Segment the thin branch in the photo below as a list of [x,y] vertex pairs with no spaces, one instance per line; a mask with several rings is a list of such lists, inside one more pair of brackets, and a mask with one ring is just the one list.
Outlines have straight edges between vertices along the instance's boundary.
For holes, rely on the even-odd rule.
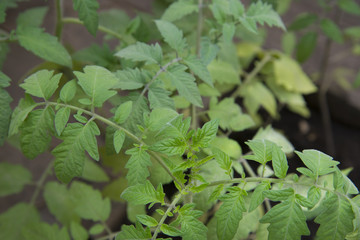
[[30,205],[35,205],[36,200],[43,186],[45,181],[53,166],[53,162],[51,160],[42,174],[40,178],[36,183],[36,188],[32,196],[30,203]]
[[[124,40],[125,38],[125,37],[118,33],[112,30],[101,25],[99,25],[98,28],[99,31],[106,33],[114,37],[115,37],[120,40]],[[69,23],[83,25],[85,24],[80,20],[76,18],[68,17],[62,19],[62,23],[66,24]]]
[[181,199],[182,195],[183,194],[179,193],[172,202],[170,206],[168,208],[165,213],[162,217],[155,230],[153,235],[152,240],[155,240],[157,236],[160,231],[161,226],[165,221],[168,215],[167,214],[172,211],[173,207],[174,209],[176,205],[179,200]]

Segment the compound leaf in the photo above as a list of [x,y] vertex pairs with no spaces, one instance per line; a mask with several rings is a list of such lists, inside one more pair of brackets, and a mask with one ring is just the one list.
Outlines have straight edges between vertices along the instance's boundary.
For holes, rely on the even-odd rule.
[[146,180],[144,184],[139,184],[126,188],[121,195],[121,198],[125,199],[125,200],[134,205],[144,205],[150,203],[159,203],[164,204],[164,199],[165,193],[164,193],[161,185],[160,184],[156,191],[155,189],[151,183],[147,180]]
[[237,187],[232,187],[228,189],[229,193],[226,194],[219,199],[223,202],[219,209],[216,213],[217,223],[217,235],[219,239],[232,239],[236,232],[240,221],[242,218],[243,214],[246,210],[243,196],[244,194],[243,190]]
[[20,45],[26,49],[32,52],[36,55],[45,60],[72,68],[72,61],[70,56],[66,49],[58,42],[57,38],[47,33],[43,32],[43,29],[35,27],[20,27],[16,29],[17,35]]
[[245,16],[240,17],[240,21],[246,29],[247,29],[252,32],[257,33],[257,28],[256,23],[263,25],[266,23],[267,25],[272,26],[280,27],[281,29],[285,30],[285,27],[281,19],[277,13],[277,12],[273,10],[271,5],[260,1],[251,4],[246,12]]
[[302,211],[301,207],[295,200],[295,198],[291,198],[275,206],[267,213],[263,217],[260,221],[262,223],[270,223],[269,227],[267,228],[269,232],[269,240],[289,239],[290,240],[300,240],[302,235],[309,235],[310,232],[306,224],[306,217]]
[[334,167],[340,163],[331,159],[333,158],[319,151],[315,150],[305,150],[302,152],[295,151],[295,152],[301,159],[306,166],[311,172],[310,178],[311,177],[317,179],[319,176],[328,174],[333,172],[337,169]]
[[133,69],[118,70],[115,74],[118,79],[118,83],[117,83],[115,88],[119,88],[123,90],[131,90],[138,89],[144,86],[146,81],[145,76],[143,72],[137,68]]
[[111,209],[111,204],[108,198],[103,199],[100,191],[92,188],[91,186],[84,183],[78,182],[77,181],[72,183],[69,193],[71,196],[75,204],[74,210],[81,218],[96,221],[106,221],[110,215]]
[[175,106],[174,101],[169,95],[172,93],[160,87],[152,86],[155,84],[152,84],[149,89],[148,93],[149,103],[150,101],[150,106],[152,109],[159,108],[166,108],[175,109]]
[[326,198],[323,201],[324,211],[320,215],[315,218],[315,222],[321,224],[315,236],[319,239],[344,239],[347,234],[353,231],[353,223],[354,215],[351,204],[347,199],[340,195],[331,192],[327,192]]
[[28,184],[31,182],[32,176],[31,172],[27,169],[23,167],[20,165],[11,164],[6,162],[2,162],[1,164],[0,162],[0,197],[5,196],[21,192],[26,184]]
[[160,46],[158,44],[152,45],[144,44],[146,43],[137,42],[136,44],[132,45],[129,46],[121,50],[118,53],[114,54],[118,57],[120,57],[134,61],[144,61],[149,64],[161,64],[162,56],[162,50]]
[[54,112],[51,107],[47,107],[44,109],[38,109],[31,112],[21,127],[21,140],[20,138],[21,149],[25,156],[31,159],[35,158],[37,156],[47,150],[50,144],[51,140],[51,135],[54,131],[53,123],[54,121]]
[[108,70],[102,67],[98,66],[86,66],[84,69],[84,73],[80,72],[73,72],[77,77],[79,81],[79,84],[83,89],[88,96],[91,97],[91,105],[95,107],[101,107],[105,101],[116,94],[118,92],[111,90],[118,81],[116,77]]
[[0,113],[1,111],[0,120],[0,146],[4,144],[5,139],[8,135],[9,129],[10,119],[12,112],[12,108],[11,110],[10,104],[13,100],[9,94],[6,90],[2,89],[4,87],[8,87],[10,84],[11,79],[0,71]]
[[20,88],[21,86],[25,91],[27,93],[37,97],[43,98],[47,100],[51,97],[58,87],[58,84],[62,74],[57,74],[53,76],[54,71],[45,70],[41,70],[33,74],[24,80],[24,83],[20,84]]
[[148,167],[152,164],[150,160],[150,156],[145,150],[141,148],[136,147],[126,151],[126,154],[132,155],[128,161],[125,166],[128,170],[127,176],[126,177],[129,183],[129,185],[132,185],[141,184],[145,182],[147,177],[150,175],[149,172]]
[[181,30],[180,30],[173,24],[167,21],[161,20],[156,20],[155,23],[161,34],[164,39],[165,42],[169,44],[169,46],[178,52],[182,52],[187,46],[187,44],[184,38],[183,39],[183,34]]
[[162,141],[151,146],[151,150],[152,150],[166,154],[169,156],[178,155],[183,155],[187,147],[187,142],[182,138],[169,138],[167,139]]
[[95,36],[97,31],[98,27],[99,18],[97,12],[96,12],[99,7],[97,0],[73,0],[73,6],[74,10],[78,11],[79,17],[79,19],[83,21],[85,26],[90,33]]
[[166,9],[161,19],[172,22],[180,19],[187,15],[188,15],[194,12],[198,11],[198,5],[196,4],[192,1],[185,0],[181,0],[173,3]]

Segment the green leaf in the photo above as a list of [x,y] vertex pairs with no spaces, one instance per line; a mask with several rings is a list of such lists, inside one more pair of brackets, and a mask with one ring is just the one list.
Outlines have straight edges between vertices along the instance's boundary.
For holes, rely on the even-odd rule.
[[324,211],[320,215],[316,217],[314,221],[320,225],[320,226],[315,236],[319,239],[344,239],[347,234],[353,231],[353,223],[354,215],[351,204],[347,199],[340,195],[331,192],[327,192],[326,198],[323,203],[324,207]]
[[152,217],[151,217],[147,215],[137,215],[136,217],[139,222],[146,226],[151,227],[156,227],[158,224],[157,220]]
[[200,59],[193,55],[191,55],[185,59],[184,60],[185,64],[189,67],[191,71],[203,81],[208,84],[208,85],[213,87],[213,82],[210,74],[206,66],[201,59]]
[[236,28],[235,30],[235,24],[231,23],[224,23],[222,29],[222,33],[224,41],[224,42],[229,43],[231,43],[235,33]]
[[56,131],[58,134],[60,136],[66,125],[69,119],[70,115],[70,108],[66,107],[62,108],[60,108],[57,112],[55,116],[55,127]]
[[26,184],[32,183],[31,182],[32,178],[32,175],[30,171],[20,165],[11,164],[6,162],[1,162],[0,165],[0,195],[1,197],[21,192]]
[[278,59],[273,62],[274,66],[274,75],[276,83],[284,87],[286,90],[299,93],[307,94],[315,92],[317,88],[316,87],[309,78],[303,71],[297,62],[290,58],[282,54],[279,59]]
[[171,138],[164,140],[153,145],[152,145],[150,149],[152,150],[166,154],[169,156],[177,155],[182,156],[184,153],[187,147],[187,142],[183,140],[185,139],[179,138]]
[[173,2],[165,11],[161,18],[163,20],[169,21],[172,22],[180,19],[194,12],[197,12],[198,10],[198,5],[192,1],[185,0],[181,0],[179,1]]
[[93,225],[89,230],[89,234],[93,235],[97,235],[101,233],[105,230],[104,226],[101,224],[100,223]]
[[31,224],[25,227],[22,231],[25,240],[43,239],[52,240],[70,240],[70,238],[66,229],[66,228],[59,229],[59,226],[56,224],[50,225],[46,223],[31,223]]
[[81,218],[96,221],[106,221],[110,215],[111,209],[111,204],[108,198],[103,199],[100,191],[94,189],[89,185],[76,181],[72,183],[69,193],[75,204],[74,210]]
[[49,148],[51,140],[51,136],[54,131],[53,127],[54,117],[54,112],[51,107],[47,107],[44,109],[38,109],[31,112],[21,127],[21,137],[20,139],[21,149],[25,156],[32,159],[44,152]]
[[57,74],[53,76],[54,71],[42,70],[33,74],[29,77],[24,80],[24,83],[20,84],[20,88],[21,86],[25,91],[25,92],[34,96],[43,98],[47,100],[52,96],[58,87],[58,84],[62,74]]
[[83,140],[83,130],[84,126],[79,123],[72,123],[67,125],[63,132],[61,136],[63,142],[56,147],[52,152],[55,157],[55,164],[54,166],[56,175],[59,180],[65,183],[69,183],[72,178],[77,176],[81,176],[83,171],[85,158],[86,157],[82,145],[81,141]]
[[161,185],[160,184],[156,191],[155,189],[151,183],[147,180],[144,184],[139,184],[132,186],[131,186],[124,190],[122,194],[121,193],[121,198],[125,199],[125,200],[134,205],[144,205],[150,203],[159,203],[164,204],[164,199],[165,193],[164,193]]
[[204,124],[201,129],[198,129],[193,137],[192,142],[192,147],[199,147],[204,148],[208,146],[211,141],[215,138],[217,133],[219,124],[219,120],[215,119],[216,120],[212,120]]
[[228,84],[239,84],[240,82],[239,72],[235,69],[234,68],[231,64],[221,60],[214,60],[209,64],[208,69],[213,80],[218,83],[223,84],[227,83]]
[[174,101],[170,96],[171,92],[168,91],[161,87],[153,86],[156,84],[152,84],[149,89],[148,93],[149,103],[150,101],[150,106],[152,109],[159,108],[166,108],[175,109],[175,106]]
[[195,82],[195,78],[190,74],[186,72],[185,73],[186,67],[183,65],[177,65],[177,66],[170,68],[166,73],[170,78],[172,83],[176,88],[181,96],[185,97],[186,99],[195,105],[199,107],[203,107],[203,105],[201,97],[197,86]]
[[70,68],[72,67],[72,61],[70,56],[66,49],[58,42],[57,38],[47,33],[43,32],[43,29],[35,27],[20,27],[16,31],[19,42],[21,46],[47,61],[56,63],[60,65],[66,66]]
[[252,195],[251,194],[251,199],[248,212],[251,212],[255,210],[258,206],[264,202],[265,196],[263,193],[265,191],[269,189],[270,188],[270,184],[267,182],[262,182],[256,187]]
[[296,57],[297,60],[301,63],[305,62],[312,54],[316,46],[317,42],[317,33],[313,32],[309,32],[307,33],[301,37],[297,46]]
[[162,224],[160,228],[161,231],[165,234],[171,236],[179,236],[183,233],[180,230],[172,226],[166,224]]
[[8,135],[9,129],[10,120],[12,112],[12,110],[10,106],[10,104],[13,100],[9,94],[6,90],[2,89],[2,87],[8,87],[10,84],[11,79],[0,71],[0,113],[1,111],[0,120],[0,146],[4,144],[5,139]]
[[68,82],[62,87],[62,88],[60,92],[60,98],[63,102],[67,103],[71,101],[74,97],[75,96],[77,87],[76,80],[72,80]]
[[288,30],[291,31],[298,31],[306,28],[312,24],[318,19],[317,15],[310,13],[302,13],[297,16],[296,17],[294,21],[289,25]]
[[286,188],[288,189],[274,190],[265,190],[263,193],[263,195],[273,201],[280,201],[289,199],[289,197],[294,196],[294,190],[291,188]]
[[224,137],[215,137],[210,144],[210,147],[214,147],[219,149],[227,154],[232,158],[234,159],[238,159],[241,157],[242,151],[242,150],[238,142],[232,139]]
[[5,1],[1,1],[0,4],[0,23],[1,23],[5,22],[6,14],[6,10],[9,8],[16,8],[18,6],[17,2],[25,1],[23,0],[7,0]]
[[71,222],[70,229],[71,234],[73,238],[73,239],[82,240],[86,240],[90,237],[89,236],[86,229],[80,224],[76,222]]
[[133,101],[128,101],[122,104],[117,108],[115,112],[114,121],[119,124],[121,124],[125,122],[129,116],[132,110]]
[[285,138],[285,136],[281,134],[281,133],[274,129],[273,129],[271,125],[270,125],[265,128],[266,129],[260,128],[256,134],[253,138],[253,140],[258,139],[265,139],[270,141],[282,148],[280,149],[286,153],[286,154],[290,154],[294,151],[294,147],[293,146],[289,141],[289,140]]
[[310,178],[311,177],[317,179],[319,176],[328,174],[333,172],[337,169],[334,168],[340,163],[337,161],[332,160],[332,157],[325,154],[319,151],[315,150],[305,150],[302,152],[295,151],[295,152],[301,159],[306,166],[311,172]]
[[295,200],[294,198],[291,198],[273,207],[260,221],[260,223],[270,223],[269,227],[267,228],[269,232],[269,240],[289,239],[294,240],[300,240],[302,235],[308,236],[310,232],[306,224],[306,218],[299,204]]
[[70,195],[66,185],[53,181],[46,183],[43,194],[47,207],[52,215],[54,215],[56,219],[64,225],[68,226],[74,222],[79,222],[80,220],[79,216],[74,212],[75,204],[72,199]]
[[[265,85],[258,81],[256,81],[244,86],[241,90],[241,94],[245,99],[245,106],[247,106],[247,110],[254,115],[257,111],[260,105],[262,105],[269,114],[274,117],[276,116],[276,112],[277,108],[276,100],[273,94]],[[253,104],[258,107],[251,107],[249,103]]]
[[152,235],[149,227],[144,229],[141,224],[137,222],[136,224],[136,228],[132,225],[122,225],[120,233],[116,236],[115,240],[119,240],[138,239],[151,239]]
[[260,1],[256,1],[258,2],[251,4],[246,12],[245,16],[241,17],[239,19],[242,25],[248,30],[254,33],[257,33],[257,28],[256,24],[259,24],[264,25],[265,23],[269,26],[275,26],[280,28],[284,30],[286,29],[279,15],[273,10],[271,5]]
[[227,190],[230,192],[220,198],[223,203],[218,210],[215,215],[217,219],[217,235],[219,239],[232,239],[236,232],[239,224],[239,222],[242,218],[242,214],[246,211],[245,204],[243,197],[244,193],[240,188],[236,187],[232,187]]
[[86,66],[84,69],[84,73],[80,72],[74,72],[79,81],[79,85],[83,88],[84,92],[91,98],[92,106],[97,107],[101,107],[106,100],[113,96],[118,92],[109,89],[114,87],[118,80],[110,71],[102,67],[98,66]]
[[274,144],[272,151],[272,163],[275,174],[278,178],[285,178],[287,173],[288,167],[288,162],[285,154],[279,146],[275,145]]
[[281,40],[282,50],[286,55],[292,56],[293,53],[296,45],[296,34],[293,32],[288,32],[284,33]]
[[4,211],[0,216],[0,239],[15,240],[24,239],[24,235],[23,235],[21,230],[29,224],[33,223],[37,223],[41,220],[37,209],[29,204],[25,203],[19,203]]
[[250,148],[253,151],[254,155],[245,155],[244,158],[258,162],[263,165],[272,160],[272,152],[273,148],[275,145],[274,143],[264,139],[259,139],[257,140],[251,140],[246,142],[246,143]]
[[327,37],[336,42],[341,43],[343,42],[343,38],[341,30],[339,28],[332,20],[328,19],[322,19],[320,23],[320,26],[323,32]]
[[162,36],[163,37],[165,42],[169,44],[169,46],[178,52],[182,52],[187,46],[186,40],[183,37],[183,32],[179,29],[173,24],[167,21],[161,20],[155,20],[156,25]]
[[99,18],[97,12],[96,12],[99,7],[97,0],[73,0],[73,6],[74,10],[78,11],[79,17],[80,20],[83,21],[85,26],[90,33],[95,36],[98,28],[98,24]]
[[228,155],[222,151],[216,148],[213,148],[212,150],[215,155],[215,158],[220,167],[226,171],[226,173],[230,175],[231,173],[232,163],[232,159],[231,161],[229,156],[230,155]]
[[17,22],[17,26],[21,26],[35,27],[40,27],[42,24],[45,16],[48,10],[48,7],[36,7],[25,11],[20,14],[19,15],[16,22]]
[[72,56],[75,61],[86,63],[93,65],[97,65],[110,69],[115,65],[118,63],[118,59],[114,56],[114,53],[107,43],[103,43],[103,45],[102,46],[94,43],[89,46],[90,47],[84,48],[74,53]]
[[146,78],[143,72],[137,68],[133,69],[118,70],[115,74],[118,79],[118,83],[116,84],[114,88],[119,88],[123,90],[131,90],[138,89],[144,86],[146,81]]
[[108,176],[101,166],[98,163],[86,158],[84,163],[84,167],[83,171],[82,178],[88,181],[97,182],[107,182],[110,180]]
[[128,161],[125,166],[128,170],[127,176],[126,177],[129,183],[129,185],[132,185],[141,184],[145,182],[147,178],[150,174],[148,168],[151,165],[150,156],[143,148],[133,147],[135,148],[130,149],[126,151],[126,154],[131,155],[130,159]]
[[116,154],[117,153],[119,153],[123,145],[125,138],[125,132],[121,130],[116,130],[114,134],[113,141]]
[[353,0],[341,0],[337,1],[337,3],[342,10],[348,13],[353,14],[359,16],[360,16],[360,5]]
[[15,108],[12,114],[9,129],[9,134],[7,135],[11,136],[17,133],[19,128],[24,122],[30,112],[37,106],[36,104],[30,96],[31,95],[25,95],[25,98],[20,99],[18,106]]
[[162,51],[161,47],[157,44],[153,45],[148,45],[144,43],[138,42],[136,44],[128,46],[117,53],[116,52],[115,56],[122,58],[128,59],[134,61],[144,61],[148,64],[161,64],[162,58]]
[[236,131],[241,131],[253,126],[254,126],[254,122],[249,115],[243,113],[239,105],[234,103],[235,99],[233,98],[225,98],[220,102],[218,103],[216,98],[212,98],[210,101],[209,111],[208,112],[210,119],[218,119],[220,120],[219,124],[222,129],[226,129]]
[[182,239],[187,240],[195,239],[204,240],[206,239],[206,235],[207,229],[205,225],[200,221],[197,218],[201,216],[203,213],[202,211],[194,210],[193,211],[194,205],[195,204],[185,204],[184,206],[179,209],[179,216],[176,222],[180,222],[181,225]]

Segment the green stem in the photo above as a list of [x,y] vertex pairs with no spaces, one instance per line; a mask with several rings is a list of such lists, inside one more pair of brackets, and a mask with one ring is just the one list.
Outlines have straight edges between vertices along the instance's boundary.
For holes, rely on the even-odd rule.
[[[142,145],[146,145],[145,144],[142,140],[132,133],[126,129],[120,126],[114,122],[93,112],[71,105],[61,103],[53,102],[44,102],[36,104],[39,106],[42,105],[48,105],[66,107],[76,111],[81,111],[85,114],[90,116],[95,119],[97,119],[102,122],[116,129],[123,131],[125,134],[136,142]],[[171,171],[164,162],[159,155],[158,156],[155,152],[149,151],[150,153],[165,170],[171,177],[171,178],[183,188],[184,186],[172,173]]]
[[105,229],[105,230],[109,236],[110,235],[112,234],[111,228],[110,230],[109,226],[105,223],[107,222],[101,221],[101,223]]
[[152,240],[155,240],[157,236],[160,231],[161,226],[165,221],[168,215],[167,214],[172,211],[173,207],[174,209],[176,205],[181,198],[183,194],[179,193],[172,202],[170,206],[168,208],[165,213],[162,217],[155,230],[153,235]]
[[231,97],[236,97],[239,95],[241,88],[242,87],[246,84],[249,84],[252,80],[262,69],[272,58],[270,54],[266,54],[263,58],[250,73],[250,74],[247,75],[243,83],[237,87],[237,89],[232,93]]
[[56,20],[55,35],[59,40],[60,42],[61,40],[63,26],[62,17],[63,17],[62,8],[62,4],[63,4],[62,0],[57,0],[55,1],[56,13]]
[[36,188],[32,196],[30,203],[30,205],[35,205],[35,202],[43,186],[45,181],[53,166],[53,162],[51,160],[42,174],[40,178],[36,183]]
[[121,231],[117,231],[119,232],[115,232],[110,234],[109,235],[94,239],[97,240],[111,240],[118,235]]
[[257,175],[253,170],[249,164],[246,159],[242,158],[239,161],[244,167],[247,172],[248,172],[251,177],[257,177]]
[[[99,31],[103,32],[115,37],[120,40],[124,40],[124,36],[112,30],[101,25],[99,25],[98,28]],[[83,25],[85,24],[80,20],[76,18],[68,17],[62,19],[62,23],[66,24],[69,23]]]

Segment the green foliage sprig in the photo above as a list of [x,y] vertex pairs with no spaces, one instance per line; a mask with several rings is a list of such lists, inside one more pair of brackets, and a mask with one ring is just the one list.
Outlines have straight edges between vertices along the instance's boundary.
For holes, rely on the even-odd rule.
[[[262,108],[272,117],[277,117],[280,104],[286,104],[291,110],[304,116],[310,115],[302,95],[317,91],[315,86],[295,61],[280,52],[263,50],[256,44],[245,41],[234,44],[233,38],[247,36],[257,37],[258,24],[285,28],[279,16],[269,3],[255,1],[247,8],[238,0],[214,0],[208,3],[182,0],[173,2],[156,21],[148,21],[149,16],[138,16],[131,20],[119,10],[97,13],[99,5],[96,0],[73,1],[74,8],[79,14],[79,19],[63,17],[61,5],[58,0],[56,37],[40,29],[46,8],[30,9],[19,15],[17,27],[13,35],[6,35],[1,45],[15,40],[23,47],[43,59],[56,64],[54,68],[35,69],[20,86],[26,93],[13,111],[8,107],[12,99],[4,89],[9,86],[10,80],[5,74],[0,73],[1,119],[1,141],[19,136],[20,149],[27,158],[32,159],[49,150],[54,158],[36,183],[36,187],[30,202],[18,203],[0,215],[0,239],[88,239],[89,235],[98,235],[98,239],[158,239],[176,237],[187,239],[246,239],[254,236],[258,239],[297,239],[310,234],[306,221],[312,219],[321,226],[316,235],[320,239],[358,239],[360,223],[358,190],[333,158],[316,150],[295,151],[305,166],[297,169],[299,175],[288,172],[287,154],[294,152],[293,146],[279,133],[270,126],[259,129],[253,139],[246,142],[250,149],[249,154],[243,154],[239,143],[228,137],[230,133],[261,126],[262,119],[258,112]],[[115,53],[107,46],[92,45],[73,54],[60,44],[63,23],[83,24],[93,36],[100,30],[106,34],[105,39],[116,37],[120,42]],[[4,196],[21,192],[25,186],[32,184],[32,174],[22,166],[3,162],[0,168],[0,195]],[[111,211],[111,201],[127,201],[127,215],[133,225],[124,225],[114,233],[107,223]],[[41,190],[48,209],[58,222],[52,225],[42,221],[35,204]],[[101,192],[82,180],[107,183]],[[174,183],[175,195],[164,191],[164,185]],[[98,162],[113,169],[110,177],[100,166]],[[81,220],[93,221],[92,227],[86,230]],[[182,21],[191,23],[196,17],[201,25],[190,24],[180,27]],[[58,181],[46,181],[53,169]],[[253,170],[247,160],[257,162],[260,168]],[[122,19],[124,26],[110,25],[116,19]],[[2,4],[0,8],[2,12],[13,4]],[[256,66],[248,72],[244,70],[252,63]],[[244,105],[238,105],[235,98],[242,98]],[[97,143],[105,138],[105,146]],[[54,144],[53,139],[57,137],[59,144]],[[146,43],[155,39],[159,40],[152,44]]]

